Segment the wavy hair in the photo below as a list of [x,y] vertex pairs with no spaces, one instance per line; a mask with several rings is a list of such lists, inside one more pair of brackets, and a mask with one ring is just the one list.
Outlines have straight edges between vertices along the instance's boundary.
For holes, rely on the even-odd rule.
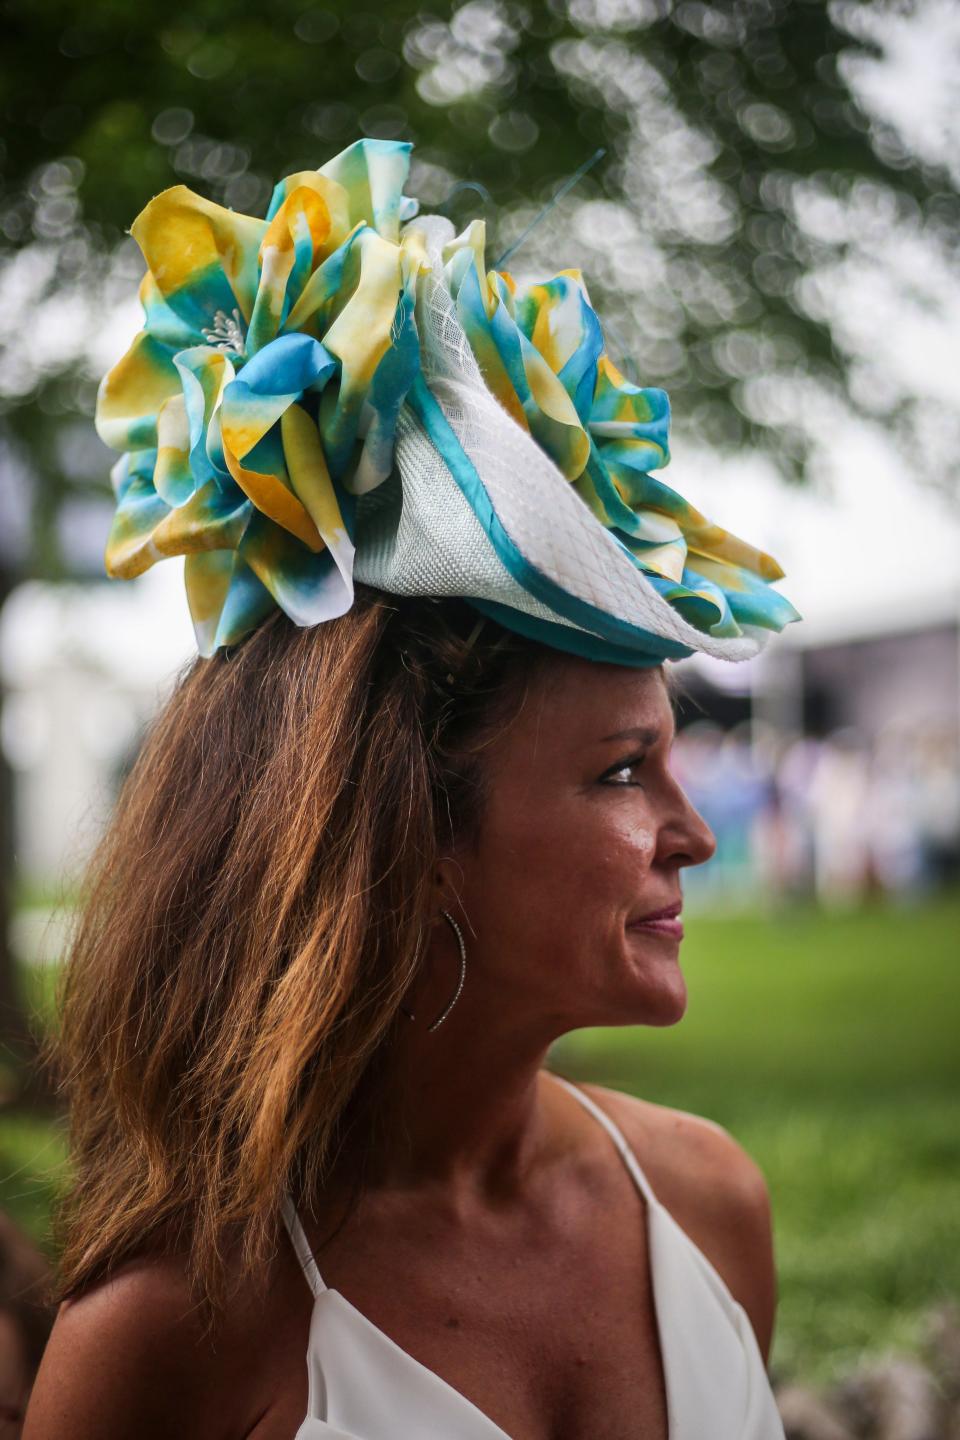
[[248,1275],[266,1274],[285,1187],[314,1209],[352,1116],[377,1114],[376,1074],[424,952],[435,858],[477,826],[483,799],[482,746],[521,702],[527,681],[550,651],[484,620],[461,600],[403,600],[360,589],[352,610],[334,622],[299,630],[278,612],[232,652],[192,662],[148,733],[87,876],[81,913],[59,988],[59,1030],[49,1049],[68,1102],[72,1173],[55,1219],[60,1261],[57,1299],[75,1296],[129,1260],[147,1253],[183,1254],[192,1287],[212,1306],[225,1292],[228,1252]]

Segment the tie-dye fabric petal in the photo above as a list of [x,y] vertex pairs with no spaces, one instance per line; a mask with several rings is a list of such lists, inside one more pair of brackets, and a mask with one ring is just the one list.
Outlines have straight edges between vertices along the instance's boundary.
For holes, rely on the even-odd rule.
[[397,243],[400,223],[411,219],[418,211],[417,202],[402,193],[409,172],[410,143],[361,138],[321,167],[319,174],[340,184],[347,196],[351,223],[367,222],[388,241]]
[[234,213],[178,185],[151,200],[131,228],[149,267],[140,288],[145,323],[128,352],[101,382],[96,421],[104,442],[128,453],[115,470],[117,509],[107,546],[107,573],[128,578],[168,555],[185,554],[188,597],[201,653],[236,642],[278,604],[304,625],[347,609],[352,599],[352,488],[371,489],[390,473],[398,412],[420,364],[413,305],[417,275],[426,258],[419,236],[399,237],[399,225],[417,209],[402,193],[409,165],[409,145],[360,140],[319,171],[291,176],[277,185],[266,220]]
[[218,550],[187,554],[184,565],[184,577],[188,602],[200,654],[211,655],[220,647],[235,645],[278,608],[276,601],[235,549]]
[[260,242],[267,228],[265,221],[242,215],[204,199],[180,184],[162,192],[146,206],[130,228],[167,307],[201,339],[220,313],[231,316],[238,307],[244,323],[250,318],[258,286],[258,255]]

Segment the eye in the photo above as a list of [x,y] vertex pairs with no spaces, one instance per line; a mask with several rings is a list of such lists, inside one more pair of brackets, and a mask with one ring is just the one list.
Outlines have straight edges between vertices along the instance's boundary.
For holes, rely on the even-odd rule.
[[617,785],[633,785],[640,783],[632,777],[634,772],[642,766],[645,756],[641,754],[625,760],[619,761],[609,769],[600,777],[601,783]]

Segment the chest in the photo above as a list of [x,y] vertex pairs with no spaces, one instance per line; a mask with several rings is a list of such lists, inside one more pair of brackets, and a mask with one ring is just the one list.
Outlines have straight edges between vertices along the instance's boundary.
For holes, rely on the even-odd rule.
[[508,1256],[444,1284],[442,1276],[406,1291],[403,1303],[366,1300],[364,1314],[408,1353],[467,1399],[513,1440],[658,1440],[666,1436],[666,1406],[654,1300],[647,1263],[621,1266],[608,1257],[585,1268],[572,1251],[551,1260],[547,1246],[542,1253],[530,1251],[511,1265]]
[[[358,1351],[383,1358],[393,1384],[408,1378],[415,1391],[422,1384],[455,1413],[464,1400],[511,1440],[664,1440],[667,1430],[663,1374],[643,1203],[632,1189],[606,1196],[602,1207],[550,1203],[544,1210],[463,1227],[442,1214],[386,1215],[317,1253],[326,1282],[336,1291],[325,1307],[322,1325],[350,1329],[339,1370],[351,1368]],[[284,1418],[306,1414],[304,1371],[286,1361],[276,1391]],[[335,1344],[318,1344],[315,1337],[313,1364],[334,1363]],[[296,1431],[258,1429],[255,1440],[277,1440]],[[338,1373],[323,1380],[335,1390],[351,1378]],[[304,1331],[299,1359],[302,1368],[309,1337]]]

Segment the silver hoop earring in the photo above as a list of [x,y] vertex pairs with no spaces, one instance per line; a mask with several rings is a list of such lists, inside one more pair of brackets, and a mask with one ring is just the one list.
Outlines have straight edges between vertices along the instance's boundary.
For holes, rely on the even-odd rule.
[[465,942],[460,928],[455,918],[447,911],[440,912],[452,928],[458,944],[460,959],[460,971],[456,989],[452,997],[440,1015],[427,1027],[428,1033],[434,1032],[448,1017],[458,1000],[462,992],[465,980],[467,959]]
[[[460,959],[460,969],[457,987],[451,999],[438,1017],[427,1028],[427,1033],[432,1033],[446,1020],[459,998],[464,986],[467,960],[465,944],[461,930],[455,918],[448,911],[440,911],[453,930],[457,941]],[[399,1008],[402,1014],[410,1021],[416,1021],[416,1015],[405,1006],[401,1004]]]

